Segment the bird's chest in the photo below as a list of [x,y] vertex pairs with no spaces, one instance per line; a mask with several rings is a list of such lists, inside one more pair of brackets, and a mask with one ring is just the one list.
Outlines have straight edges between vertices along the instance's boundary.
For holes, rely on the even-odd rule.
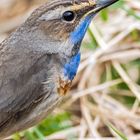
[[57,90],[60,95],[65,95],[69,89],[70,89],[72,84],[72,80],[73,80],[77,72],[78,67],[80,62],[80,53],[77,54],[69,59],[68,60],[68,61],[64,63],[61,69],[61,74],[59,76],[59,82]]

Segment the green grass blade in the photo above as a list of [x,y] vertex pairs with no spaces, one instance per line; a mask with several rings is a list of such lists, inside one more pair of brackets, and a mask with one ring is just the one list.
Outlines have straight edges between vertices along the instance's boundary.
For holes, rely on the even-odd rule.
[[111,130],[122,140],[128,140],[126,136],[121,132],[115,128],[112,124],[109,123],[108,126],[110,129]]

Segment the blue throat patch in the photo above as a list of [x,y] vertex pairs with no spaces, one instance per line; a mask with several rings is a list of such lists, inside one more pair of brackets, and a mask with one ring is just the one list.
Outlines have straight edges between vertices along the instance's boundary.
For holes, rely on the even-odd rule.
[[[74,43],[74,47],[77,44],[81,43],[82,39],[83,39],[89,25],[93,17],[94,16],[87,16],[86,18],[85,16],[85,20],[84,18],[80,23],[70,35],[70,40],[73,45]],[[77,54],[71,58],[69,62],[64,65],[64,76],[68,78],[69,80],[73,80],[77,72],[78,67],[80,63],[80,53]],[[76,46],[79,47],[81,46]]]
[[72,57],[69,62],[64,65],[64,75],[66,78],[67,76],[69,80],[73,80],[77,72],[78,67],[80,63],[80,59],[81,55],[79,52],[78,54]]
[[93,17],[94,16],[88,16],[86,17],[85,17],[75,29],[70,35],[70,39],[73,44],[76,44],[82,41],[82,39],[83,39],[89,25]]

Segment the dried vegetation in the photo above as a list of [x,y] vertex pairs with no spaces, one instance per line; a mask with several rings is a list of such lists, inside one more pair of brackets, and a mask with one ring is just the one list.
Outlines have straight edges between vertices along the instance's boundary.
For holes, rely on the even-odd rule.
[[[124,1],[120,0],[119,3],[109,9],[102,12],[99,16],[94,19],[88,31],[83,43],[82,60],[77,77],[74,82],[70,96],[66,102],[62,104],[60,108],[56,109],[53,114],[38,126],[23,133],[14,135],[12,139],[17,140],[23,138],[28,140],[43,139],[49,140],[60,139],[99,140],[116,140],[120,139],[125,140],[140,140],[140,108],[139,104],[140,98],[140,29],[140,0],[134,0]],[[34,9],[46,0],[0,0],[0,41],[7,37],[10,33],[26,19],[33,9]]]

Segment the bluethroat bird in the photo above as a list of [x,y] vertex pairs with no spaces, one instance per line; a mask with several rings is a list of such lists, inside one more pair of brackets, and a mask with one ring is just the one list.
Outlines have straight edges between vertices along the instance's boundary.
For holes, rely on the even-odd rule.
[[48,2],[33,12],[29,18],[14,32],[5,40],[0,44],[0,139],[8,136],[16,132],[23,130],[32,126],[36,124],[46,117],[64,97],[64,96],[70,88],[73,80],[76,74],[80,60],[80,45],[88,27],[93,17],[101,10],[118,1],[119,0],[48,0]]

